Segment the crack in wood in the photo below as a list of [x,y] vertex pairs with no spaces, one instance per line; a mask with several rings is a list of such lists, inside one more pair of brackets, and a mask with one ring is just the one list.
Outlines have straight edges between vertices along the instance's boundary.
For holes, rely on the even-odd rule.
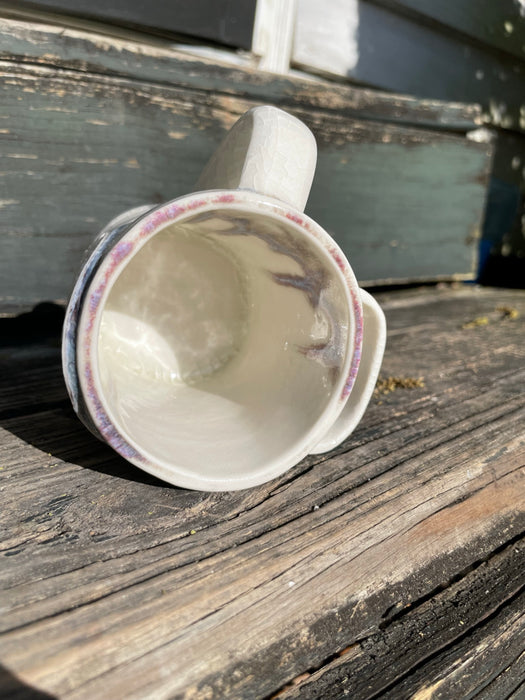
[[[354,700],[378,700],[394,690],[394,697],[401,697],[396,689],[401,682],[430,663],[446,650],[465,642],[517,601],[525,598],[525,586],[519,577],[519,564],[525,551],[525,541],[521,533],[471,566],[466,568],[440,587],[435,589],[380,625],[380,629],[328,657],[319,664],[306,670],[299,676],[285,684],[278,690],[266,696],[265,700],[321,697],[322,675],[336,667],[343,668],[347,655],[351,657],[348,663],[356,666],[354,674],[358,673],[357,660],[361,657],[368,658],[368,665],[376,663],[387,655],[388,645],[383,642],[385,634],[392,636],[405,625],[411,625],[416,616],[433,617],[435,623],[445,617],[444,607],[467,608],[473,580],[477,590],[481,587],[475,579],[476,570],[483,567],[499,573],[501,567],[509,560],[514,560],[514,574],[515,586],[508,591],[504,599],[500,599],[481,617],[477,616],[474,625],[460,624],[458,628],[464,627],[464,631],[450,634],[444,644],[438,645],[429,653],[418,654],[416,663],[407,666],[402,673],[391,672],[392,680],[382,685],[380,678],[376,679],[376,690],[366,690],[366,682],[359,682],[349,696]],[[343,697],[344,682],[337,691],[331,685],[322,698]],[[349,669],[345,676],[346,682],[350,680],[352,673]],[[484,571],[484,580],[490,579],[490,573]],[[427,698],[434,697],[431,691]],[[366,665],[359,672],[366,670]],[[436,681],[437,688],[441,681]],[[413,627],[421,628],[420,624]]]

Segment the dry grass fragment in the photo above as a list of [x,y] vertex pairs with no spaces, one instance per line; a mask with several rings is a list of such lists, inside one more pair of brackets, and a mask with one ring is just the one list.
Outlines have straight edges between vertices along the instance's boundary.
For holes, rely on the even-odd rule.
[[497,322],[509,320],[515,320],[520,317],[520,313],[516,308],[506,305],[500,305],[492,312],[485,316],[480,316],[473,319],[462,324],[461,329],[471,329]]
[[400,388],[404,389],[423,388],[425,387],[424,379],[421,377],[417,378],[409,377],[400,377],[390,376],[386,378],[380,378],[378,379],[374,393],[375,396],[386,395]]
[[503,318],[507,319],[512,320],[519,318],[520,314],[516,308],[506,305],[497,306],[495,310],[503,314]]
[[461,329],[470,329],[475,328],[480,326],[484,326],[489,324],[489,318],[486,316],[481,316],[473,319],[461,325]]

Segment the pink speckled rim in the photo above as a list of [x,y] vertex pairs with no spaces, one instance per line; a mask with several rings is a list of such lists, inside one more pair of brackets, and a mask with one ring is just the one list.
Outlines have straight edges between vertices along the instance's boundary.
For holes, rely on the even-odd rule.
[[[344,254],[332,238],[308,216],[291,209],[278,200],[266,197],[250,191],[215,190],[195,193],[172,201],[153,210],[138,221],[110,251],[102,261],[87,290],[79,321],[77,340],[77,357],[79,381],[86,406],[94,423],[104,440],[126,459],[147,472],[180,486],[208,490],[225,490],[250,487],[264,482],[282,473],[302,459],[331,427],[344,407],[355,381],[359,367],[363,338],[363,313],[358,285],[353,272]],[[331,258],[347,292],[352,326],[349,330],[348,351],[336,390],[310,432],[316,435],[307,445],[284,456],[280,467],[270,466],[257,478],[248,475],[241,486],[242,477],[235,477],[235,485],[230,484],[231,479],[218,479],[184,476],[186,470],[175,465],[163,466],[156,460],[146,456],[129,436],[125,437],[116,426],[98,381],[98,361],[96,349],[102,308],[114,282],[131,258],[149,239],[172,223],[189,218],[196,213],[216,208],[257,212],[274,217],[305,232]]]

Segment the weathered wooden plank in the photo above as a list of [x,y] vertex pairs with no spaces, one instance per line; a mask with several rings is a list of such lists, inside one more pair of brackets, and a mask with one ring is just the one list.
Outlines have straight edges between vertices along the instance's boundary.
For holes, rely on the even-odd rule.
[[[3,63],[0,77],[2,148],[0,152],[0,179],[2,186],[0,237],[0,299],[25,305],[44,300],[65,300],[72,289],[84,249],[105,223],[121,211],[142,203],[165,201],[192,190],[199,173],[227,129],[244,110],[255,104],[252,100],[186,88],[168,87],[129,79],[54,68]],[[329,112],[303,104],[289,109],[313,129],[319,144],[318,168],[307,211],[335,236],[349,257],[359,279],[369,281],[471,277],[475,274],[476,244],[483,207],[490,146],[439,131],[350,119],[336,110]]]
[[18,0],[17,5],[20,9],[39,9],[94,19],[118,25],[139,27],[143,31],[153,31],[167,36],[185,34],[239,48],[251,49],[252,34],[256,2],[252,0],[194,0],[190,3],[180,0],[171,0],[168,4],[159,0],[149,0],[147,7],[138,0],[115,0],[109,5],[103,0],[35,0],[30,2]]
[[282,700],[321,698],[328,700],[344,697],[361,700],[377,697],[385,698],[420,697],[462,698],[471,697],[478,691],[492,689],[487,697],[506,699],[525,677],[525,665],[513,663],[524,647],[525,633],[524,596],[518,593],[523,586],[523,564],[525,553],[525,544],[522,540],[508,546],[505,550],[478,564],[474,569],[428,599],[415,606],[400,600],[394,605],[377,632],[347,649],[315,671],[303,675],[274,695]]
[[478,693],[477,700],[498,700],[501,698],[508,700],[519,700],[524,697],[525,689],[525,651],[521,655],[514,659],[507,658],[509,665],[494,678],[490,679],[484,688]]
[[[455,627],[448,634],[442,619],[441,633],[448,641],[461,634],[460,613],[468,611],[469,630],[498,604],[486,593],[477,609],[463,592],[492,585],[500,603],[510,598],[519,569],[512,549],[501,555],[507,563],[488,576],[492,553],[525,530],[525,506],[522,487],[525,444],[522,427],[525,416],[523,328],[525,294],[474,289],[382,295],[390,330],[384,373],[424,376],[425,387],[376,397],[358,431],[333,454],[309,459],[273,483],[249,491],[230,494],[202,494],[166,487],[135,470],[98,443],[64,407],[38,411],[38,399],[10,416],[4,403],[1,484],[4,506],[0,516],[4,539],[2,641],[5,667],[24,681],[61,698],[114,697],[265,697],[354,643],[402,620],[396,613],[400,604],[412,604],[421,624],[432,615],[425,601],[476,565],[467,585],[459,583],[449,596],[438,597],[435,610],[454,610]],[[31,382],[26,362],[9,355],[4,362],[21,394]],[[515,308],[519,316],[496,310],[499,305]],[[487,324],[464,325],[482,316]],[[41,386],[50,381],[43,372]]]
[[[476,102],[483,106],[485,121],[504,128],[523,129],[525,124],[522,110],[522,96],[525,84],[525,53],[519,59],[499,51],[494,51],[434,26],[415,21],[413,16],[406,16],[378,4],[360,0],[332,0],[320,14],[317,0],[299,0],[297,21],[292,58],[295,65],[306,70],[316,70],[324,74],[342,76],[362,84],[401,93],[442,100]],[[524,19],[518,29],[523,43]]]
[[[471,697],[484,689],[487,685],[510,667],[514,661],[518,661],[517,675],[518,679],[512,690],[516,688],[524,678],[523,657],[519,660],[525,646],[525,594],[521,594],[496,617],[481,628],[473,631],[472,637],[452,650],[446,650],[412,677],[408,678],[396,688],[384,694],[385,700],[426,692],[442,698],[451,697]],[[488,694],[495,700],[506,696]]]
[[464,131],[474,128],[482,123],[480,110],[477,105],[426,100],[372,90],[305,79],[295,76],[284,77],[230,65],[221,65],[218,61],[195,56],[162,43],[153,45],[138,41],[100,35],[92,32],[15,20],[0,18],[0,59],[15,63],[36,63],[43,66],[139,79],[149,83],[190,88],[207,92],[234,96],[257,101],[267,101],[283,107],[316,107],[328,112],[334,111],[344,116],[403,124]]

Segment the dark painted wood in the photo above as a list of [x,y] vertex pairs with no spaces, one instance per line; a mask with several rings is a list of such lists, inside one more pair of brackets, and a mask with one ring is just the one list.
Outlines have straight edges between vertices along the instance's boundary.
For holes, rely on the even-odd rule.
[[104,36],[91,32],[56,26],[0,18],[0,59],[9,63],[35,63],[44,67],[123,77],[161,85],[187,88],[260,102],[270,98],[273,103],[284,108],[313,107],[353,118],[413,126],[462,132],[474,129],[482,124],[481,111],[477,105],[427,100],[373,90],[304,79],[296,76],[280,76],[253,70],[245,67],[228,65],[175,50],[167,44],[155,44]]
[[[400,3],[360,0],[356,3],[334,0],[320,13],[315,0],[303,0],[299,5],[298,26],[294,40],[293,59],[296,65],[304,69],[347,78],[351,81],[385,90],[448,101],[476,102],[482,105],[486,122],[499,127],[521,130],[525,129],[525,119],[521,110],[525,88],[525,18],[521,17],[517,1],[513,19],[513,41],[519,45],[520,58],[475,40],[442,24],[427,21],[424,10],[432,5],[435,14],[454,16],[461,13],[454,2],[423,3],[423,15],[415,12],[406,13]],[[499,14],[498,27],[504,30],[507,3],[492,2],[491,17]],[[477,11],[478,3],[470,2],[471,13]],[[451,6],[449,11],[439,9],[443,5]]]
[[285,697],[341,697],[345,688],[362,688],[356,697],[432,697],[473,697],[497,700],[519,694],[523,626],[521,534],[525,531],[524,473],[525,447],[524,347],[525,292],[444,287],[378,295],[387,315],[389,334],[382,376],[423,377],[423,386],[375,396],[357,432],[331,454],[308,458],[277,481],[245,492],[210,495],[171,488],[133,468],[85,431],[67,404],[55,339],[42,337],[31,345],[20,325],[0,351],[1,488],[3,505],[0,515],[2,605],[0,644],[4,668],[20,683],[59,698],[268,698],[280,692]]
[[446,0],[366,0],[395,9],[398,13],[405,11],[418,20],[434,22],[440,30],[460,33],[482,45],[495,48],[503,52],[511,54],[522,61],[525,60],[525,48],[523,41],[525,26],[525,13],[521,4],[515,0],[474,0],[457,0],[453,3]]
[[184,35],[216,42],[238,48],[251,49],[253,26],[255,14],[256,0],[180,0],[150,0],[146,3],[139,0],[113,0],[109,3],[105,0],[22,0],[17,0],[17,9],[34,9],[50,11],[78,17],[84,17],[123,26],[137,27],[142,31],[152,31],[166,35]]
[[501,130],[494,133],[494,152],[491,177],[489,184],[486,209],[480,244],[480,280],[483,284],[521,288],[525,288],[525,135]]
[[4,60],[0,68],[0,180],[2,188],[0,202],[0,303],[24,308],[43,300],[65,300],[72,289],[84,250],[106,222],[125,209],[144,203],[165,201],[192,190],[199,173],[228,128],[248,108],[263,101],[278,104],[304,120],[313,129],[319,144],[319,162],[307,211],[336,238],[349,257],[360,281],[423,280],[473,276],[491,146],[467,140],[461,133],[473,126],[479,113],[473,108],[428,103],[292,79],[278,79],[130,42],[60,28],[37,28],[23,23],[3,21]]

